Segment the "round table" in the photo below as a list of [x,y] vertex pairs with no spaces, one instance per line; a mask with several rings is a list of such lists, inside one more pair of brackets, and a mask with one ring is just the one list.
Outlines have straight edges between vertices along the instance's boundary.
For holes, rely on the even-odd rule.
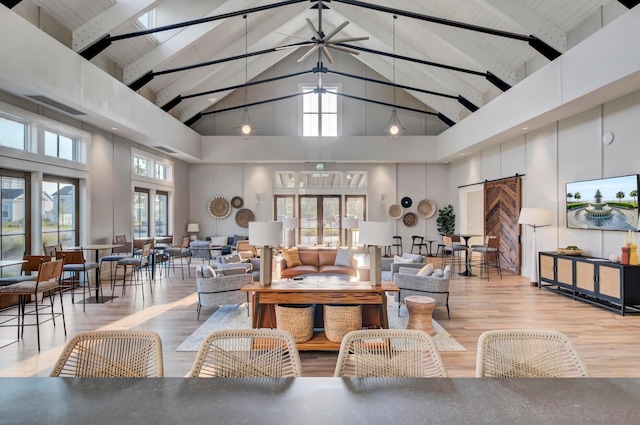
[[406,329],[412,329],[421,330],[432,336],[436,334],[432,321],[432,315],[435,305],[435,299],[425,296],[410,295],[412,296],[406,296],[404,300],[409,314],[409,316]]

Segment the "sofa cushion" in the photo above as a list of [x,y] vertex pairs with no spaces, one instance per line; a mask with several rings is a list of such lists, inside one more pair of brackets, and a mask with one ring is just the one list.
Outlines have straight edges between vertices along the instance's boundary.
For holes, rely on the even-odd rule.
[[317,253],[317,257],[318,259],[317,264],[319,267],[329,265],[333,265],[335,262],[337,251],[332,249],[330,250],[318,250]]
[[423,267],[418,271],[417,275],[422,276],[430,276],[434,271],[434,269],[433,264],[429,263]]
[[210,238],[210,242],[212,246],[223,246],[227,245],[228,236],[213,236],[211,237]]
[[440,269],[435,269],[431,275],[433,277],[437,277],[441,278],[444,277],[444,272]]
[[403,252],[402,258],[404,259],[408,259],[412,260],[413,263],[423,263],[423,262],[425,258],[424,256],[418,254],[404,253]]
[[282,250],[282,254],[285,260],[288,269],[289,268],[303,265],[299,255],[298,248],[295,247]]
[[357,269],[350,266],[332,265],[325,265],[319,267],[318,272],[324,274],[342,274],[352,276],[357,276]]
[[239,254],[233,254],[231,255],[221,256],[221,262],[225,264],[233,264],[242,262],[242,259]]
[[393,263],[413,263],[415,262],[411,259],[406,259],[396,255],[393,259],[394,259]]
[[334,263],[337,266],[341,266],[352,267],[352,263],[354,252],[352,249],[344,248],[338,248]]
[[234,235],[231,245],[235,246],[233,247],[237,246],[237,242],[241,240],[248,240],[248,236],[236,235]]
[[298,276],[304,274],[317,274],[319,271],[318,267],[311,265],[301,265],[299,266],[295,266],[290,268],[288,267],[281,271],[281,278],[289,278]]

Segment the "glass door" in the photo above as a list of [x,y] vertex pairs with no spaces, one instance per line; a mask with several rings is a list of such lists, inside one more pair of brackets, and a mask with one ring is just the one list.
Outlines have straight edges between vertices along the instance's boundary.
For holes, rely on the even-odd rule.
[[299,207],[300,209],[299,239],[301,244],[312,246],[322,245],[335,247],[340,239],[341,223],[341,195],[301,195]]

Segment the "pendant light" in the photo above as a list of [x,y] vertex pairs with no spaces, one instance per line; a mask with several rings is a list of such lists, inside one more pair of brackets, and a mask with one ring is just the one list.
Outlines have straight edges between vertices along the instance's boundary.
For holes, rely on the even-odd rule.
[[243,15],[243,19],[245,19],[245,73],[244,102],[245,106],[242,119],[239,125],[236,129],[236,132],[244,139],[249,139],[254,135],[256,131],[252,123],[247,105],[247,101],[248,97],[247,95],[248,73],[248,55],[247,57],[248,49],[248,34],[247,15]]
[[393,71],[393,104],[394,106],[392,111],[391,116],[384,130],[386,135],[392,139],[396,140],[407,130],[403,127],[398,118],[395,105],[396,105],[396,97],[395,74],[395,44],[396,40],[395,33],[395,22],[398,16],[393,15]]

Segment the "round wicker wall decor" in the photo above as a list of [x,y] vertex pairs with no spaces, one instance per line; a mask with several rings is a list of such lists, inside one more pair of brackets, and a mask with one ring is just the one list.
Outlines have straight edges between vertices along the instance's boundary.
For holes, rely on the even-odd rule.
[[404,211],[404,210],[401,205],[393,203],[389,208],[388,212],[389,216],[393,219],[399,219],[401,218]]
[[229,216],[231,212],[231,205],[230,200],[226,197],[221,195],[217,195],[210,199],[208,206],[208,210],[211,215],[215,218],[225,218]]
[[255,219],[253,212],[248,209],[245,208],[238,210],[235,215],[235,220],[238,226],[242,227],[243,228],[248,228],[248,224],[250,221],[254,221]]
[[408,227],[414,227],[417,223],[418,219],[415,213],[411,212],[409,212],[403,215],[403,223]]
[[241,208],[243,205],[243,198],[239,196],[236,196],[231,199],[231,205],[235,208]]
[[431,217],[435,214],[436,210],[436,205],[434,201],[426,199],[419,201],[418,205],[417,210],[418,208],[418,214],[422,217],[426,219]]

